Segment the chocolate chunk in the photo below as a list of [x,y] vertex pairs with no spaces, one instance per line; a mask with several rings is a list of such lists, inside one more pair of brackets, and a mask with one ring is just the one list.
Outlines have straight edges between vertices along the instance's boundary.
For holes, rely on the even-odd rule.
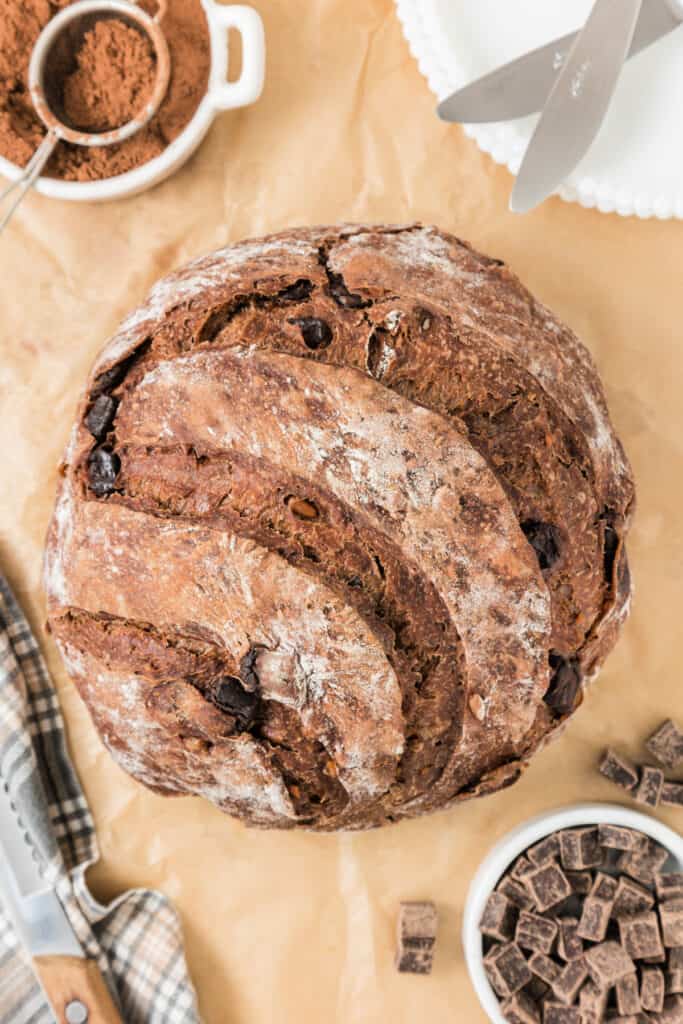
[[104,447],[97,447],[91,453],[88,459],[88,476],[89,484],[93,492],[99,497],[112,493],[115,489],[116,478],[120,469],[120,459],[116,453]]
[[253,645],[243,657],[240,662],[239,673],[239,678],[245,690],[250,692],[254,692],[259,688],[260,684],[259,677],[256,670],[258,659],[261,653],[265,648],[259,645]]
[[531,980],[522,991],[536,1003],[541,1004],[549,994],[550,990],[549,985],[544,982],[539,978],[535,976]]
[[582,1024],[600,1024],[603,1020],[608,1000],[608,990],[600,988],[592,979],[588,979],[584,984],[580,991],[579,998],[579,1003],[582,1015]]
[[514,936],[518,913],[518,908],[502,893],[494,891],[489,895],[479,926],[481,933],[501,942],[511,940]]
[[578,872],[567,871],[566,876],[570,883],[574,894],[578,896],[584,896],[588,894],[592,886],[593,879],[591,873],[586,871]]
[[640,960],[651,957],[659,957],[663,952],[662,941],[657,916],[654,911],[645,911],[630,917],[620,917],[618,921],[620,938],[623,948],[631,958]]
[[655,899],[652,892],[626,876],[620,876],[618,883],[612,913],[613,917],[631,916],[650,909],[654,906]]
[[517,881],[521,881],[530,871],[534,870],[535,865],[532,863],[526,855],[522,855],[517,858],[510,871],[510,876]]
[[429,901],[401,902],[398,920],[396,966],[400,973],[430,974],[432,968],[437,926],[437,912],[434,903]]
[[518,946],[512,942],[507,944],[494,946],[484,958],[483,964],[491,985],[499,996],[507,998],[513,995],[531,981],[532,975],[526,960]]
[[525,851],[527,856],[534,865],[539,866],[548,861],[559,858],[560,848],[558,833],[553,833]]
[[85,418],[85,424],[90,433],[98,440],[103,440],[111,425],[116,411],[117,405],[116,400],[107,394],[100,394],[95,400],[91,406]]
[[683,998],[679,995],[665,997],[663,1010],[659,1014],[654,1017],[655,1024],[683,1024]]
[[312,502],[306,499],[298,498],[291,495],[285,499],[287,506],[292,514],[297,518],[304,520],[314,520],[319,518],[319,512],[317,506]]
[[669,858],[669,852],[653,840],[648,838],[647,845],[638,851],[623,853],[617,863],[618,870],[628,875],[651,890],[655,888],[655,875]]
[[288,322],[299,327],[306,347],[312,350],[321,350],[327,348],[331,343],[333,336],[332,329],[326,321],[319,318],[307,316],[308,317],[291,318]]
[[579,1009],[575,1007],[570,1007],[558,1002],[545,1002],[544,1009],[543,1024],[582,1024],[581,1014]]
[[683,873],[677,872],[670,873],[655,873],[655,886],[658,898],[662,902],[679,897],[683,897]]
[[584,954],[590,975],[597,986],[603,989],[612,987],[623,977],[634,972],[635,968],[633,961],[619,944],[613,941],[607,941],[589,948]]
[[598,826],[598,839],[601,846],[605,848],[623,851],[632,851],[642,849],[646,841],[646,837],[642,834],[632,829],[610,824],[603,824]]
[[504,1002],[501,1007],[504,1016],[507,1024],[540,1024],[540,1012],[532,999],[525,992],[518,992],[512,997]]
[[683,970],[683,947],[671,947],[668,952],[668,966],[670,970]]
[[577,937],[593,942],[602,942],[606,937],[617,889],[617,884],[616,880],[605,874],[598,872],[588,895],[585,900],[577,929]]
[[533,909],[535,905],[534,901],[526,887],[508,875],[498,884],[497,891],[503,894],[517,907],[524,910],[529,910]]
[[603,853],[598,840],[598,830],[596,826],[583,828],[564,830],[559,833],[561,866],[566,870],[578,871],[602,865]]
[[683,993],[683,970],[679,969],[667,971],[665,978],[665,990],[667,995],[672,994],[679,994]]
[[372,300],[363,298],[360,294],[350,292],[345,283],[341,274],[335,273],[327,267],[326,269],[329,285],[329,292],[334,301],[340,306],[344,308],[353,308],[355,309],[366,308],[372,305]]
[[294,283],[283,288],[277,292],[277,299],[287,302],[297,303],[305,301],[310,298],[314,288],[313,282],[305,278],[299,278]]
[[683,806],[683,784],[674,782],[665,781],[662,786],[660,802],[667,806]]
[[636,801],[651,807],[657,807],[659,803],[664,779],[663,772],[659,769],[644,764],[641,770],[641,777],[640,782],[634,794]]
[[626,790],[631,791],[636,787],[639,781],[639,775],[637,769],[627,758],[623,757],[609,749],[604,752],[599,768],[600,773],[617,785]]
[[558,932],[557,924],[545,918],[533,913],[522,911],[519,915],[515,935],[515,940],[520,947],[547,954],[551,952]]
[[663,945],[668,948],[683,946],[683,896],[661,902],[658,909],[662,930]]
[[650,736],[645,745],[659,763],[667,768],[672,769],[683,763],[683,733],[672,720],[668,719],[662,723],[654,733]]
[[581,937],[577,935],[578,919],[570,917],[564,917],[557,920],[558,928],[558,933],[557,954],[565,961],[572,961],[583,957],[584,946]]
[[637,975],[635,972],[622,978],[617,982],[616,989],[616,993],[617,1007],[620,1014],[625,1016],[632,1015],[638,1015],[641,1011],[641,1003]]
[[536,520],[531,519],[521,522],[521,528],[536,554],[541,570],[551,569],[559,559],[561,546],[561,533],[556,526]]
[[528,962],[529,967],[535,977],[539,978],[549,986],[552,986],[555,981],[560,977],[561,969],[557,963],[542,953],[534,953],[531,957]]
[[214,701],[221,710],[236,718],[236,727],[238,731],[247,731],[255,720],[259,701],[258,693],[245,690],[240,680],[231,676],[227,676],[216,682],[214,690]]
[[558,715],[565,715],[574,710],[578,693],[581,687],[581,675],[578,663],[575,659],[567,659],[551,651],[550,658],[550,664],[552,672],[548,689],[543,699],[546,704]]
[[567,878],[561,868],[554,862],[548,862],[530,872],[523,877],[523,883],[533,898],[537,910],[541,912],[548,910],[569,897],[572,893],[571,887]]
[[579,992],[588,975],[588,970],[585,960],[583,956],[566,964],[559,977],[552,987],[553,992],[557,1000],[567,1005],[574,1003]]
[[665,992],[665,980],[663,972],[658,967],[643,967],[641,977],[640,999],[643,1011],[659,1013],[663,1008]]

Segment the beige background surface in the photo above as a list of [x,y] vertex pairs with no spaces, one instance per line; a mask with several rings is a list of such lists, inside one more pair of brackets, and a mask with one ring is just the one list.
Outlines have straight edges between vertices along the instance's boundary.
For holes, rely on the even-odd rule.
[[[595,772],[596,757],[607,742],[638,756],[640,740],[668,713],[683,718],[680,660],[683,550],[683,352],[683,224],[622,220],[552,200],[528,217],[516,218],[505,209],[511,180],[455,128],[437,122],[432,97],[409,54],[389,0],[257,0],[266,23],[269,50],[267,87],[261,103],[249,111],[221,116],[197,156],[172,180],[141,197],[107,205],[78,207],[31,196],[0,243],[0,561],[42,639],[61,694],[73,752],[95,814],[103,860],[93,873],[94,890],[102,899],[137,885],[158,886],[176,901],[184,921],[189,959],[207,1024],[344,1024],[484,1022],[462,962],[458,933],[468,880],[492,842],[532,813],[571,801],[619,796]],[[630,547],[637,592],[633,618],[599,682],[562,738],[538,758],[515,789],[457,810],[375,833],[339,837],[250,832],[196,799],[162,800],[124,776],[103,749],[50,641],[42,632],[41,551],[53,495],[56,467],[89,363],[124,312],[136,304],[159,275],[199,253],[239,238],[306,222],[416,219],[439,224],[509,262],[536,294],[571,324],[591,348],[604,375],[613,415],[633,462],[639,486],[639,512]],[[441,923],[435,972],[431,978],[397,977],[392,965],[394,922],[398,901],[429,897],[439,904]],[[683,811],[659,815],[677,829],[683,828]]]

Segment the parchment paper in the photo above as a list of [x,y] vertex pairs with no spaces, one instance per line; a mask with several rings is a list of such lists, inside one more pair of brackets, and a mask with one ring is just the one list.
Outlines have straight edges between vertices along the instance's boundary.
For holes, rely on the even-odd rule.
[[[407,50],[390,0],[258,0],[268,38],[267,87],[257,107],[220,117],[196,157],[167,183],[135,199],[83,207],[30,196],[0,243],[0,531],[0,561],[40,636],[63,701],[72,751],[96,818],[103,858],[91,881],[103,899],[135,885],[159,887],[175,900],[183,917],[190,963],[207,1024],[353,1024],[484,1021],[462,962],[459,931],[468,881],[492,842],[530,815],[571,801],[620,797],[595,771],[596,758],[607,742],[637,757],[642,739],[666,714],[683,718],[680,659],[683,547],[683,315],[683,223],[624,220],[553,200],[523,219],[506,212],[511,177],[433,113],[434,101]],[[87,368],[123,313],[137,304],[157,277],[197,254],[236,239],[298,224],[355,220],[433,221],[510,263],[532,290],[578,332],[593,351],[604,376],[613,415],[633,463],[639,487],[639,512],[629,548],[637,587],[634,615],[598,683],[561,739],[538,757],[514,789],[436,816],[370,833],[338,837],[248,831],[198,799],[163,800],[126,777],[106,754],[45,630],[40,576],[42,546],[54,493],[56,470]],[[434,898],[441,913],[435,972],[430,978],[398,976],[393,967],[394,923],[400,899]],[[658,816],[680,830],[683,812],[661,811]]]

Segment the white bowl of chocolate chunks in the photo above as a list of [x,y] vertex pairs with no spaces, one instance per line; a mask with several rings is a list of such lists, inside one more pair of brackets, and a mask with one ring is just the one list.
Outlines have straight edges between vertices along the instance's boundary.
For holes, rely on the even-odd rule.
[[500,841],[485,859],[471,883],[464,912],[463,942],[468,971],[482,1006],[493,1024],[597,1024],[604,1020],[634,1024],[683,1024],[683,838],[657,820],[617,805],[595,803],[577,805],[545,814],[522,825]]

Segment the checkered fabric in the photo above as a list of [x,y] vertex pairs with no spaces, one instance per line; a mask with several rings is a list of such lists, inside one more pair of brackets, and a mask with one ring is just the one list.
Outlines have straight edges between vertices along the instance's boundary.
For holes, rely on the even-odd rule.
[[[156,891],[141,890],[129,891],[106,907],[93,899],[85,884],[85,870],[99,858],[92,817],[67,752],[62,716],[52,683],[33,635],[5,580],[0,576],[0,784],[5,784],[41,856],[45,874],[53,883],[87,957],[95,959],[117,1001],[125,1024],[199,1024],[196,998],[186,967],[179,918],[167,899]],[[0,1024],[52,1024],[54,1019],[8,916],[0,905]]]

